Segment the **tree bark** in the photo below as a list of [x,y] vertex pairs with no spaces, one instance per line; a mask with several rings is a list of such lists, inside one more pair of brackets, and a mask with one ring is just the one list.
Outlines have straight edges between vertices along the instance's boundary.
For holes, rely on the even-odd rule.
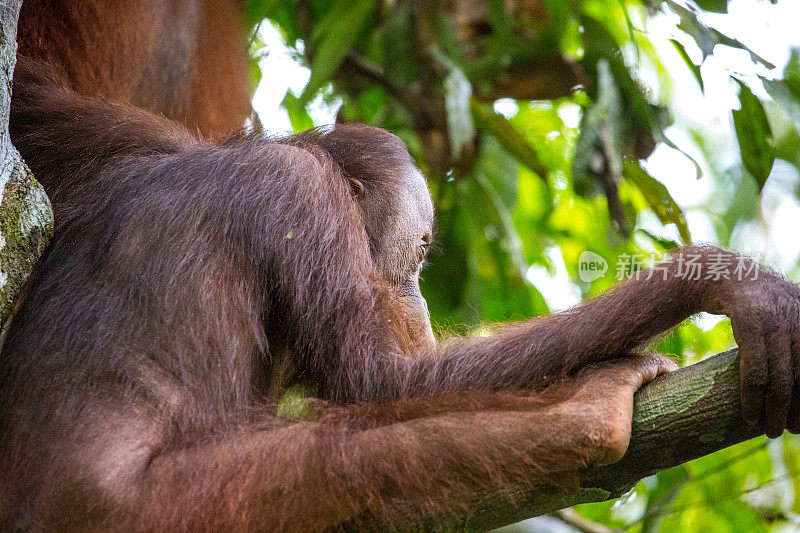
[[8,129],[13,69],[16,61],[16,32],[21,0],[0,0],[0,321],[4,331],[19,296],[38,259],[45,250],[53,231],[53,217],[50,203],[42,187],[34,178],[11,143]]
[[[635,394],[631,442],[626,455],[615,464],[584,470],[578,490],[567,493],[554,490],[524,489],[493,494],[466,506],[465,510],[441,516],[410,516],[406,530],[469,531],[484,531],[581,503],[603,501],[621,496],[644,477],[763,434],[763,428],[747,426],[741,415],[738,367],[738,350],[731,350],[658,378],[645,386]],[[383,529],[383,524],[375,524],[367,529]]]

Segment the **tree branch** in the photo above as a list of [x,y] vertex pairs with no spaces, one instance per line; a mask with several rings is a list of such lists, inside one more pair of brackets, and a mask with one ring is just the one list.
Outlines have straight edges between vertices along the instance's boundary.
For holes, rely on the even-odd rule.
[[448,523],[448,529],[486,530],[576,504],[607,500],[624,494],[641,479],[660,471],[763,434],[763,429],[748,426],[742,418],[739,393],[738,350],[731,350],[661,377],[642,388],[635,396],[631,443],[628,451],[621,461],[614,464],[584,471],[579,491],[570,494],[530,491],[493,495],[474,506],[462,516]]
[[644,477],[763,434],[763,428],[748,427],[741,415],[738,369],[738,350],[731,350],[658,378],[635,394],[631,443],[625,456],[617,463],[584,471],[581,476],[580,488],[572,493],[526,489],[492,494],[479,501],[465,506],[464,510],[442,516],[409,517],[408,530],[481,531],[498,527],[581,503],[602,501],[618,497],[626,492]]

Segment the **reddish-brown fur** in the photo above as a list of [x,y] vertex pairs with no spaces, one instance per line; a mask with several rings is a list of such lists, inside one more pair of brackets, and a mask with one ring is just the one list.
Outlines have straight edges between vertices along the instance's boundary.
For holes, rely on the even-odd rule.
[[[153,54],[151,40],[140,43],[109,3],[89,2],[62,28],[42,2],[32,2],[24,15],[51,26],[47,33],[24,20],[20,49],[50,64],[20,59],[12,103],[12,139],[53,200],[56,219],[55,239],[35,274],[0,356],[0,529],[203,530],[317,530],[355,524],[368,515],[398,526],[412,512],[455,509],[493,490],[521,486],[570,485],[581,466],[618,460],[628,444],[633,391],[671,366],[661,358],[636,355],[648,340],[700,310],[729,314],[742,350],[743,393],[749,419],[765,421],[770,434],[800,427],[796,378],[800,373],[800,308],[797,287],[762,269],[759,280],[684,280],[677,265],[688,254],[699,254],[706,263],[718,249],[699,247],[678,251],[666,262],[666,274],[626,282],[606,295],[564,313],[499,329],[492,337],[432,343],[414,305],[417,293],[393,279],[405,261],[390,258],[399,242],[379,237],[397,225],[418,228],[403,199],[414,165],[399,139],[380,129],[351,125],[285,138],[239,136],[219,145],[208,144],[177,123],[131,106]],[[188,97],[210,93],[177,87],[175,113],[149,106],[211,134],[223,130],[198,117],[225,117],[227,103]],[[291,383],[304,383],[319,397],[312,420],[293,421],[276,418],[273,399]],[[141,27],[162,3],[145,3],[128,14]],[[170,102],[169,89],[151,84],[148,102]],[[115,47],[128,51],[128,66]]]
[[105,97],[115,102],[130,103],[181,122],[190,129],[215,140],[239,129],[251,111],[249,100],[249,74],[239,0],[101,0],[85,1],[63,0],[24,0],[20,16],[18,32],[19,55],[38,59],[59,67],[75,90],[82,94]]

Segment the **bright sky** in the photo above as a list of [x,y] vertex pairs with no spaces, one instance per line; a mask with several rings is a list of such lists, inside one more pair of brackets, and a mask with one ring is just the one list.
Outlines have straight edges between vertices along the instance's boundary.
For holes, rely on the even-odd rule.
[[[701,67],[705,88],[704,95],[668,39],[675,38],[684,44],[693,60],[699,63],[701,51],[676,28],[677,16],[661,15],[649,19],[643,30],[648,34],[671,75],[670,99],[676,114],[676,124],[667,131],[671,140],[690,154],[698,155],[688,134],[689,129],[699,129],[712,138],[723,168],[738,166],[738,146],[732,132],[730,108],[738,105],[737,88],[729,79],[729,73],[736,73],[762,98],[768,99],[755,74],[770,74],[752,64],[746,52],[719,46]],[[762,218],[735,232],[731,245],[734,249],[762,257],[778,269],[789,269],[800,258],[800,203],[795,192],[800,184],[800,176],[793,166],[778,159],[761,196]],[[782,70],[793,47],[800,47],[800,0],[780,0],[774,5],[765,0],[730,0],[728,15],[708,14],[702,19],[727,35],[739,40]],[[682,153],[660,145],[645,163],[647,170],[666,186],[679,205],[685,209],[693,238],[697,241],[712,241],[715,237],[712,223],[702,206],[724,206],[728,199],[716,197],[722,191],[704,169],[704,176],[696,180],[693,164]],[[253,104],[268,131],[279,133],[292,131],[288,116],[279,106],[288,89],[299,96],[311,73],[291,52],[274,26],[263,24],[260,33],[266,45],[266,57],[261,60],[262,80],[254,95]],[[542,292],[553,309],[564,309],[578,302],[581,294],[570,282],[558,250],[553,250],[553,263],[557,266],[555,275],[533,268],[528,277]],[[319,96],[310,106],[310,113],[315,125],[334,123],[338,104],[326,105]],[[675,228],[665,228],[653,217],[647,217],[639,223],[655,233],[677,238]],[[639,77],[657,91],[659,84],[654,71],[643,64]],[[495,106],[498,112],[506,111],[502,102]]]

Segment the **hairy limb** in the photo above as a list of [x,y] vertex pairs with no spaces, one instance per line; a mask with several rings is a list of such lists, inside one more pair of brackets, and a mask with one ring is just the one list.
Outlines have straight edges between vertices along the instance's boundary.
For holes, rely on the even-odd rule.
[[[633,393],[644,383],[675,368],[667,359],[650,356],[639,357],[598,367],[561,386],[562,401],[549,401],[546,396],[478,393],[465,405],[450,406],[449,411],[433,398],[408,400],[401,406],[333,407],[315,421],[282,425],[275,421],[271,430],[246,427],[188,442],[174,438],[163,442],[152,419],[92,409],[91,432],[71,436],[77,442],[54,457],[62,464],[41,472],[38,491],[41,496],[26,525],[34,529],[99,527],[135,530],[189,529],[194,530],[276,530],[317,531],[356,519],[362,515],[381,516],[383,520],[401,519],[403,509],[448,509],[500,488],[575,482],[574,472],[588,465],[618,461],[628,444]],[[379,424],[371,409],[392,412]],[[80,497],[76,497],[65,478],[80,486]]]
[[[606,294],[568,311],[514,326],[490,338],[457,343],[437,358],[422,359],[416,362],[411,387],[422,390],[440,387],[492,389],[537,382],[572,373],[588,363],[626,354],[695,313],[703,311],[731,316],[734,334],[741,350],[741,364],[743,406],[746,417],[754,422],[766,416],[767,435],[776,436],[786,427],[793,386],[800,376],[800,289],[763,267],[741,279],[708,277],[709,265],[726,261],[732,271],[739,263],[747,269],[754,266],[750,261],[728,251],[708,246],[689,246],[674,252],[665,263],[621,284]],[[791,430],[800,429],[800,407],[798,394],[794,394],[795,404],[788,426]],[[699,276],[686,271],[691,260],[699,266]]]

